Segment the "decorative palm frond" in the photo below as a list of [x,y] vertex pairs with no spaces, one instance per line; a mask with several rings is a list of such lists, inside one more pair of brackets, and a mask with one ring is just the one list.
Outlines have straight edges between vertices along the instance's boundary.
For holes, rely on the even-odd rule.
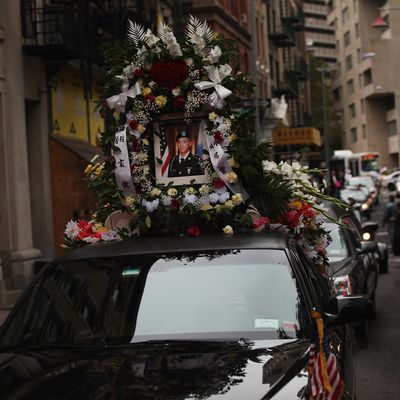
[[160,22],[157,27],[157,35],[160,40],[165,43],[166,43],[166,34],[170,32],[170,28],[166,23],[162,22]]
[[192,15],[190,15],[189,20],[186,27],[186,36],[189,42],[194,36],[200,34],[200,36],[204,39],[206,46],[212,41],[213,36],[213,32],[207,23],[206,20],[202,21]]
[[139,46],[139,42],[143,42],[147,40],[145,36],[146,32],[144,28],[139,24],[130,20],[128,20],[128,24],[129,24],[128,28],[128,32],[127,34],[128,38],[135,46],[137,49]]

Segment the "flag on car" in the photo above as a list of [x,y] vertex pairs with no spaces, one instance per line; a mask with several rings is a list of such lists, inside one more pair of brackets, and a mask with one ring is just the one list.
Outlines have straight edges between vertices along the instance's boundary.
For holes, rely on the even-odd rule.
[[309,349],[309,363],[308,367],[310,378],[309,384],[310,386],[310,399],[315,400],[341,400],[344,390],[344,384],[341,378],[335,355],[330,351],[329,344],[329,339],[328,335],[324,335],[324,322],[320,314],[320,313],[313,311],[313,316],[317,329],[314,336],[315,338]]

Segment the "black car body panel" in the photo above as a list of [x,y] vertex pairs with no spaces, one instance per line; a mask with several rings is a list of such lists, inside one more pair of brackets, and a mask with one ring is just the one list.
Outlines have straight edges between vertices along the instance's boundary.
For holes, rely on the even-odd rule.
[[[313,307],[320,310],[328,309],[331,293],[328,280],[322,277],[304,253],[284,235],[265,234],[244,234],[231,237],[217,235],[198,238],[174,237],[101,244],[79,249],[53,261],[40,272],[9,315],[0,333],[0,390],[4,399],[126,399],[186,399],[193,398],[216,399],[303,399],[308,398],[307,389],[306,354]],[[165,340],[164,335],[139,334],[137,322],[149,281],[149,272],[154,266],[146,261],[159,257],[163,260],[162,272],[169,275],[174,262],[185,265],[180,267],[184,274],[200,258],[207,258],[208,262],[198,268],[205,268],[212,262],[218,268],[225,256],[240,260],[239,266],[252,280],[250,258],[254,256],[259,262],[274,255],[276,268],[289,268],[296,292],[300,297],[296,303],[299,327],[294,328],[294,322],[284,322],[286,331],[281,326],[255,332],[232,332],[192,333],[173,334]],[[344,325],[330,329],[331,350],[336,354],[349,398],[353,398],[355,387],[354,348],[349,331]],[[189,304],[196,295],[194,291],[182,296],[181,302]],[[200,307],[194,311],[197,319],[213,311],[205,311]],[[169,301],[165,292],[163,297],[157,300],[158,308]],[[275,298],[271,309],[283,307],[282,301]],[[144,277],[134,269],[139,266],[144,270]],[[116,287],[125,293],[127,297],[123,297],[116,291]],[[129,285],[129,279],[135,282],[134,291]],[[257,323],[271,324],[271,320],[261,320]],[[280,282],[277,274],[271,283]],[[204,298],[209,297],[211,292],[204,291]],[[238,304],[236,312],[241,312],[242,304]],[[281,259],[286,259],[286,264],[281,267]],[[201,284],[197,277],[193,284]],[[268,282],[260,282],[263,289]],[[242,295],[237,292],[238,303]]]

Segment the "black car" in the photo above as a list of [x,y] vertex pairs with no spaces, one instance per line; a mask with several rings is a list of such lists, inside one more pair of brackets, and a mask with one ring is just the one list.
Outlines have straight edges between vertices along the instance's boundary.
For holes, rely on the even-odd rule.
[[[375,307],[376,291],[378,279],[379,265],[377,257],[378,247],[376,243],[372,241],[364,241],[362,235],[362,229],[357,219],[351,209],[337,209],[333,206],[330,211],[342,225],[334,223],[327,223],[327,228],[330,232],[332,240],[327,249],[331,268],[332,270],[331,275],[337,295],[348,296],[361,294],[365,295],[370,299],[373,306],[373,313],[371,317],[375,317]],[[367,320],[357,325],[356,330],[361,340],[367,345]]]
[[283,235],[244,234],[233,237],[212,236],[196,238],[177,237],[146,239],[97,244],[73,251],[49,264],[40,272],[5,321],[0,333],[0,391],[2,399],[97,399],[233,399],[309,399],[306,368],[311,324],[311,310],[316,309],[323,313],[331,326],[330,345],[337,358],[346,387],[346,398],[355,399],[355,389],[352,341],[344,324],[370,314],[369,305],[365,298],[330,298],[329,281],[320,274],[304,253]]

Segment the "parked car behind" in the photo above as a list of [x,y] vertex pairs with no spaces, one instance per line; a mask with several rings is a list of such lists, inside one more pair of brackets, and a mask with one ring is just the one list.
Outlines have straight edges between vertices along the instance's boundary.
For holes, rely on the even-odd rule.
[[366,176],[361,176],[351,177],[348,181],[348,186],[357,187],[361,189],[364,187],[367,188],[369,195],[373,197],[372,198],[374,203],[374,205],[378,205],[379,201],[378,190],[371,176],[368,176],[364,175]]
[[388,190],[392,191],[396,190],[396,183],[400,177],[400,170],[396,170],[387,175],[381,175],[381,184],[383,188],[387,188]]
[[160,398],[167,400],[196,398],[253,399],[269,398],[278,399],[308,399],[307,354],[313,308],[335,315],[326,317],[331,327],[330,348],[335,352],[346,387],[346,398],[356,399],[352,342],[344,323],[367,317],[372,311],[366,298],[332,297],[328,280],[322,276],[304,253],[284,235],[243,234],[228,238],[216,235],[197,238],[175,237],[137,240],[97,244],[73,251],[49,264],[38,275],[7,318],[0,334],[0,387],[2,399],[73,399],[77,400],[134,399],[142,400]]
[[373,207],[373,201],[372,197],[368,195],[365,191],[357,187],[348,186],[340,191],[340,197],[343,201],[352,206],[357,217],[361,221],[369,220],[371,217],[371,211]]

